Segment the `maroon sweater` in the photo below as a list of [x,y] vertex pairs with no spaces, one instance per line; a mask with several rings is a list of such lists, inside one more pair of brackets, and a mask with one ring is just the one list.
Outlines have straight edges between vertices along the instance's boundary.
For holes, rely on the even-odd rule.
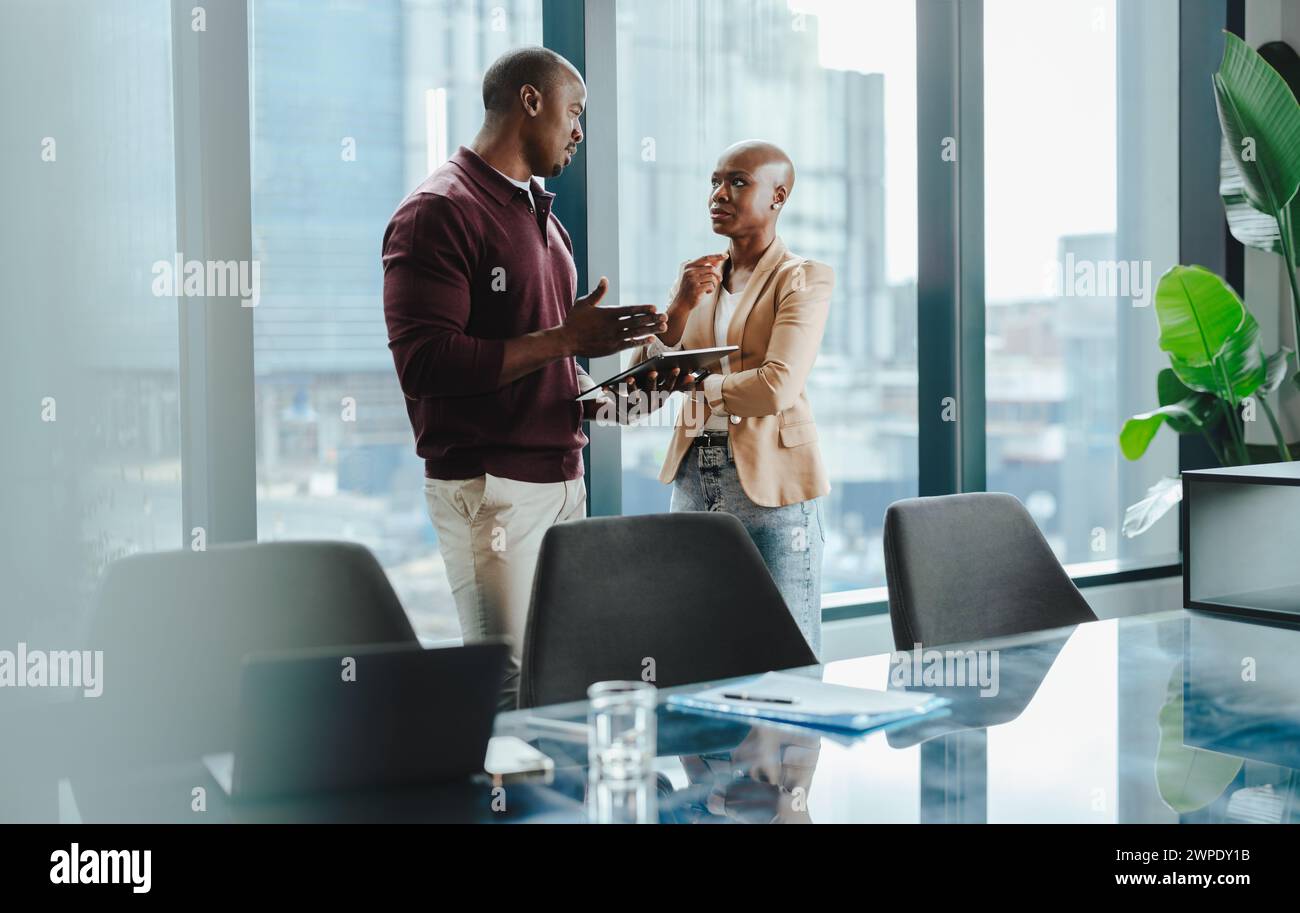
[[588,440],[582,432],[576,362],[565,358],[504,386],[499,385],[505,340],[562,324],[574,302],[577,277],[568,234],[551,211],[554,195],[531,183],[537,211],[531,213],[527,195],[470,150],[462,147],[400,204],[385,233],[383,251],[385,313],[390,347],[416,439],[416,451],[425,461],[428,478],[463,479],[489,474],[526,482],[558,482],[583,475],[582,449]]

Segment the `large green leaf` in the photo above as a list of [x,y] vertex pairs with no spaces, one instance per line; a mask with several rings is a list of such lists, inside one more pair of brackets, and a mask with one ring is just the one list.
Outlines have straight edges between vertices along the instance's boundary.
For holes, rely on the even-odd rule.
[[1218,399],[1214,395],[1191,390],[1180,381],[1172,368],[1164,368],[1157,375],[1157,397],[1160,407],[1180,403],[1193,414],[1192,420],[1185,420],[1176,415],[1169,415],[1166,419],[1170,429],[1180,434],[1196,433],[1205,428],[1214,426],[1221,418],[1222,414],[1218,407]]
[[1235,35],[1225,31],[1225,49],[1221,64],[1213,79],[1220,122],[1228,148],[1241,174],[1246,199],[1256,210],[1277,216],[1300,189],[1300,105],[1284,79],[1263,57]]
[[[1244,179],[1225,140],[1221,147],[1220,190],[1229,227],[1234,237],[1247,246],[1283,255],[1278,220],[1274,214],[1258,211],[1247,199]],[[1280,74],[1294,96],[1300,99],[1300,57],[1286,42],[1274,41],[1262,45],[1258,51],[1260,57]],[[1287,208],[1291,216],[1290,221],[1293,250],[1300,245],[1300,200],[1294,197]]]
[[1144,455],[1160,426],[1168,420],[1175,418],[1185,422],[1192,422],[1196,419],[1191,407],[1194,404],[1190,397],[1187,404],[1180,403],[1161,407],[1151,412],[1136,415],[1126,420],[1122,428],[1119,439],[1121,450],[1128,460],[1138,460]]
[[[1223,200],[1227,223],[1233,236],[1243,245],[1284,256],[1280,235],[1279,220],[1273,215],[1261,212],[1251,205],[1246,196],[1244,179],[1225,142],[1221,149],[1220,178],[1220,193]],[[1300,249],[1300,227],[1294,214],[1300,214],[1300,195],[1287,205],[1287,211],[1293,215],[1290,221],[1293,249]]]
[[1223,399],[1239,401],[1254,393],[1266,380],[1265,361],[1259,339],[1259,325],[1253,315],[1244,310],[1241,323],[1237,330],[1226,338],[1216,357],[1210,364],[1196,365],[1171,355],[1170,362],[1180,381],[1193,390],[1214,394]]
[[1193,391],[1180,382],[1172,369],[1165,368],[1158,374],[1157,387],[1159,409],[1133,416],[1124,423],[1119,439],[1121,451],[1128,460],[1138,460],[1143,456],[1160,427],[1166,423],[1177,433],[1194,433],[1213,423],[1218,416],[1217,398],[1210,394]]
[[1159,344],[1161,349],[1188,365],[1195,367],[1211,365],[1228,339],[1240,326],[1246,312],[1239,298],[1217,275],[1200,266],[1174,266],[1161,277],[1156,290],[1155,306],[1160,328]]

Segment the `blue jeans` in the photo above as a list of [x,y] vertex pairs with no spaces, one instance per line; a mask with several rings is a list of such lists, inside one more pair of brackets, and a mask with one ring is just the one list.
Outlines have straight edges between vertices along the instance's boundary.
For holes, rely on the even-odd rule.
[[729,445],[706,446],[702,440],[696,440],[683,458],[674,482],[671,504],[671,511],[722,511],[739,518],[756,545],[801,632],[819,659],[821,654],[821,568],[824,545],[824,537],[819,500],[815,499],[780,507],[765,507],[754,504],[742,489]]

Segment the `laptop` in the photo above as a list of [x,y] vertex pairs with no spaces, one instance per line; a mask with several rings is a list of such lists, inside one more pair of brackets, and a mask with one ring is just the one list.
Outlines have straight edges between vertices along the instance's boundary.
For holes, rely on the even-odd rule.
[[491,641],[458,647],[425,650],[417,644],[373,645],[260,655],[246,658],[241,675],[240,708],[235,752],[203,758],[220,787],[235,800],[259,800],[335,792],[419,786],[465,778],[482,772],[509,649],[504,641]]

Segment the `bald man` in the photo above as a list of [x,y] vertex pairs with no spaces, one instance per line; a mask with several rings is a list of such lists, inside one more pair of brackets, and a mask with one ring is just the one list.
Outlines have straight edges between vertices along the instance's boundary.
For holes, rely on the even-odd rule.
[[[795,185],[795,169],[789,156],[772,143],[754,140],[734,144],[722,153],[712,174],[708,205],[713,232],[729,239],[727,252],[702,256],[684,264],[667,311],[667,328],[636,354],[642,360],[665,350],[733,345],[740,350],[724,359],[718,371],[704,376],[654,378],[659,393],[677,390],[687,393],[659,479],[673,485],[672,511],[726,511],[740,519],[759,549],[794,618],[815,655],[820,651],[820,576],[824,538],[820,498],[831,490],[817,444],[816,427],[805,387],[824,333],[833,286],[833,271],[826,265],[789,252],[775,230]],[[647,398],[650,409],[664,400],[661,395]]]
[[417,453],[425,460],[425,493],[466,642],[504,635],[513,642],[500,707],[514,709],[531,584],[542,536],[553,523],[585,516],[582,420],[595,406],[574,401],[592,382],[575,362],[575,356],[601,357],[636,345],[667,325],[652,305],[597,308],[608,286],[603,277],[594,291],[575,301],[578,280],[569,236],[552,210],[553,197],[532,176],[555,177],[570,163],[582,136],[586,91],[582,76],[565,58],[543,47],[511,50],[492,64],[483,78],[484,121],[470,148],[461,148],[404,200],[391,220],[384,237],[384,304],[391,350],[415,436]]

